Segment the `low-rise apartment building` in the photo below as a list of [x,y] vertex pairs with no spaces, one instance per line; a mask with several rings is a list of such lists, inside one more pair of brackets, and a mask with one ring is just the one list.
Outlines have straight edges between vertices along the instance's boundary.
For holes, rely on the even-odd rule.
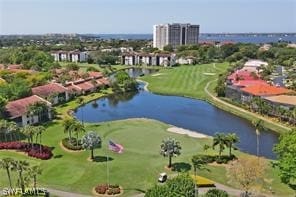
[[175,54],[159,53],[129,53],[127,54],[123,54],[121,57],[121,64],[126,65],[138,65],[157,66],[162,66],[166,67],[168,66],[172,66],[176,64],[176,56]]
[[78,62],[86,62],[88,58],[88,54],[87,52],[73,51],[55,51],[57,52],[52,52],[51,54],[54,58],[55,61],[61,61]]

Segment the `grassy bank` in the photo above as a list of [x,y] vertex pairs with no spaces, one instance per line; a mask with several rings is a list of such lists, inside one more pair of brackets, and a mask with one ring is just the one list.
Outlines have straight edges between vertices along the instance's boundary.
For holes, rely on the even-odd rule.
[[[141,192],[149,188],[157,182],[158,173],[165,171],[171,176],[183,170],[193,173],[191,162],[192,155],[199,153],[204,153],[203,148],[204,144],[211,144],[211,139],[197,139],[182,135],[167,132],[168,125],[157,121],[144,119],[132,119],[98,124],[86,124],[86,131],[96,131],[103,139],[102,148],[95,150],[96,162],[86,161],[90,154],[89,151],[74,153],[65,152],[59,145],[61,139],[67,135],[63,133],[63,128],[59,122],[54,122],[49,124],[45,133],[43,134],[44,144],[54,147],[54,158],[47,161],[43,161],[31,158],[17,153],[6,151],[1,151],[0,158],[7,157],[12,157],[15,159],[25,159],[32,163],[41,165],[43,172],[39,179],[41,186],[46,186],[52,188],[79,193],[90,194],[92,188],[97,184],[106,182],[106,154],[110,157],[109,165],[110,173],[110,183],[118,184],[122,185],[125,191],[124,196],[130,196]],[[179,140],[182,146],[182,153],[179,157],[173,158],[173,162],[177,167],[178,171],[173,172],[165,170],[164,166],[167,165],[168,159],[160,156],[159,151],[161,140],[170,136]],[[271,184],[264,187],[271,186],[278,196],[289,196],[293,192],[280,182],[276,172],[270,168],[265,179],[271,180]],[[199,174],[225,184],[231,185],[228,180],[224,166],[209,166],[210,171],[199,172]],[[117,154],[108,150],[107,145],[109,138],[124,146],[124,154]],[[0,179],[0,188],[7,186],[8,182],[6,178],[5,171],[1,170],[0,177],[5,177]],[[248,156],[245,154],[235,151],[235,154],[241,156]],[[212,150],[208,150],[207,154],[217,154]],[[13,182],[17,181],[14,176]],[[225,150],[225,154],[229,151]]]
[[[219,74],[225,72],[230,65],[227,63],[217,63],[215,64],[206,64],[191,66],[183,66],[177,67],[173,69],[162,69],[159,73],[142,77],[141,79],[149,83],[148,89],[155,93],[161,94],[182,96],[200,99],[206,100],[211,103],[224,110],[246,119],[252,122],[258,120],[258,118],[251,114],[247,114],[241,111],[222,104],[213,100],[205,91],[204,89],[207,83],[211,82],[208,89],[211,93],[215,94],[214,89],[216,85],[215,79],[217,79]],[[289,130],[278,125],[281,123],[274,122],[276,123],[264,122],[264,126],[276,132],[281,133],[288,131]]]

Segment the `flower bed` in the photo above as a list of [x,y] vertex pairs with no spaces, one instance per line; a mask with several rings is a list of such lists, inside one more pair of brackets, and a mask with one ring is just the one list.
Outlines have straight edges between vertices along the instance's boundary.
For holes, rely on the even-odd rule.
[[80,143],[79,145],[78,143],[78,146],[76,146],[76,139],[74,138],[71,139],[72,143],[69,142],[69,138],[64,138],[62,141],[62,145],[66,148],[70,150],[76,151],[84,149],[83,148]]
[[12,141],[14,142],[0,142],[0,150],[16,150],[24,152],[28,154],[28,156],[33,157],[44,160],[50,159],[53,155],[51,150],[49,147],[41,145],[41,148],[39,144],[33,144],[33,146],[31,146],[31,144],[24,142],[16,141]]
[[116,195],[120,195],[123,191],[119,185],[101,184],[100,184],[95,187],[95,192],[100,195],[112,195],[112,196]]

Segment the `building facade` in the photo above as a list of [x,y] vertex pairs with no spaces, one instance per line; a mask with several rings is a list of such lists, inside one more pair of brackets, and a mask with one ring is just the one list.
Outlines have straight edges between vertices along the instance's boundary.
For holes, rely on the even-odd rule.
[[71,51],[70,52],[66,51],[55,51],[57,52],[52,52],[51,54],[53,57],[55,61],[61,61],[78,62],[83,62],[87,61],[88,57],[88,56],[87,52]]
[[137,65],[156,66],[162,66],[166,67],[168,66],[172,66],[176,64],[176,55],[174,54],[164,54],[156,53],[158,54],[150,53],[130,53],[126,54],[123,54],[121,57],[121,64],[126,65]]
[[163,47],[167,45],[171,45],[175,48],[178,46],[183,45],[198,44],[199,32],[199,25],[194,25],[187,23],[189,24],[172,23],[174,24],[164,24],[154,25],[153,28],[153,47],[161,49],[163,49]]

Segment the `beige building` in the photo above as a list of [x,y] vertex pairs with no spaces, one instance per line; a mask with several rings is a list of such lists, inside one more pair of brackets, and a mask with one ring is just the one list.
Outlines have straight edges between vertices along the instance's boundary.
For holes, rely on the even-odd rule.
[[171,24],[164,24],[154,25],[153,28],[153,47],[161,49],[163,49],[163,47],[167,45],[171,45],[175,48],[181,45],[198,44],[199,32],[199,25],[193,25],[188,23],[186,24],[175,23]]

